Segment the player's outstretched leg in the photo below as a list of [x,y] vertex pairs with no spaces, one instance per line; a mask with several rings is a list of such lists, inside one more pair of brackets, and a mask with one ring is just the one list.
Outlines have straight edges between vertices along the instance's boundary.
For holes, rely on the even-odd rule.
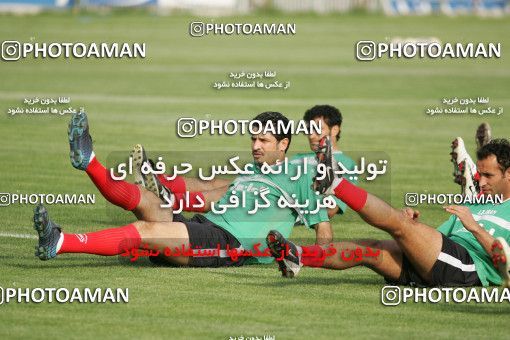
[[484,123],[480,124],[476,131],[475,138],[477,146],[477,150],[478,150],[482,147],[490,142],[492,138],[492,134],[490,125],[488,123],[484,122]]
[[493,264],[498,270],[503,280],[502,286],[510,288],[510,247],[504,238],[498,236],[491,247]]
[[[82,253],[106,256],[112,256],[131,252],[135,249],[145,248],[162,250],[166,247],[173,249],[183,247],[189,243],[189,237],[186,225],[178,222],[151,222],[139,221],[123,226],[101,230],[94,232],[75,234],[63,233],[58,225],[50,220],[47,212],[43,205],[38,205],[34,213],[34,229],[39,233],[39,241],[34,254],[42,260],[48,260],[64,253]],[[169,262],[179,265],[187,265],[190,257],[177,255],[173,255],[166,258]]]
[[472,159],[469,155],[465,147],[464,140],[460,137],[456,137],[451,144],[452,151],[450,154],[454,169],[453,176],[454,174],[454,182],[461,185],[461,193],[470,197],[476,197],[478,194],[478,188],[476,178],[477,171],[476,166]]
[[267,245],[276,261],[284,277],[295,277],[302,266],[339,270],[343,270],[357,266],[365,266],[388,279],[396,281],[400,278],[402,269],[402,253],[395,240],[357,240],[333,243],[327,246],[316,245],[303,246],[299,246],[284,238],[278,231],[271,230],[266,238]]
[[[175,210],[180,209],[184,211],[202,212],[209,211],[211,202],[219,200],[223,195],[227,187],[220,187],[207,192],[196,191],[190,192],[186,192],[186,183],[184,178],[178,176],[173,180],[167,180],[165,175],[160,174],[156,175],[151,170],[155,168],[155,164],[148,158],[142,145],[136,144],[131,153],[131,156],[133,160],[135,183],[143,186],[144,188],[153,193],[167,206],[171,207]],[[175,193],[173,189],[177,190]]]
[[93,151],[92,144],[92,139],[89,130],[89,125],[87,116],[85,112],[74,113],[69,124],[68,134],[70,146],[70,157],[73,167],[80,170],[84,170],[105,198],[110,202],[126,210],[132,211],[139,205],[141,198],[141,194],[140,190],[136,185],[123,181],[119,181],[112,179],[110,172],[97,160]]
[[266,238],[266,242],[270,250],[271,254],[275,259],[283,276],[286,277],[292,278],[298,274],[303,264],[301,261],[301,256],[302,252],[301,248],[290,241],[285,239],[277,230],[271,230]]
[[33,218],[34,222],[34,228],[38,233],[39,239],[38,244],[35,248],[35,256],[39,257],[42,260],[47,260],[56,257],[59,240],[61,244],[61,229],[59,225],[50,220],[46,208],[40,203],[35,209]]

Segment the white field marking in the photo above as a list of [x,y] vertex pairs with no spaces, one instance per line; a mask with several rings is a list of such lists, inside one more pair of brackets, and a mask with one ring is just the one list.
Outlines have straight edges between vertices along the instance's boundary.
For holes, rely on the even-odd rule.
[[10,238],[27,239],[35,239],[39,238],[35,235],[31,234],[27,234],[9,233],[0,233],[0,237]]

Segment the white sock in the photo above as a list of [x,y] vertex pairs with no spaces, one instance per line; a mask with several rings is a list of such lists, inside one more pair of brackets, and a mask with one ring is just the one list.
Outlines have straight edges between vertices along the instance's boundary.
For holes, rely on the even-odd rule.
[[61,231],[59,241],[57,243],[56,250],[57,254],[59,250],[60,250],[64,240],[64,233],[62,232]]

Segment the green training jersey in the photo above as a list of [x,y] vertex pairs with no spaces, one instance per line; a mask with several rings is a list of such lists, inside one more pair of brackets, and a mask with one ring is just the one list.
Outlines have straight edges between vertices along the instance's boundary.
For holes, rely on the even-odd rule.
[[[316,173],[316,167],[307,165],[307,174],[303,174],[304,170],[303,162],[295,162],[287,161],[288,169],[287,174],[263,174],[258,166],[253,165],[254,175],[240,175],[232,182],[226,193],[215,205],[216,212],[212,211],[208,212],[205,217],[237,238],[245,250],[253,250],[254,244],[261,243],[260,247],[262,251],[266,249],[265,238],[270,230],[277,230],[288,239],[297,218],[301,218],[304,224],[311,228],[319,222],[329,221],[326,209],[318,206],[318,201],[322,202],[323,197],[312,191],[311,187],[313,179]],[[304,204],[308,201],[307,207],[295,209],[287,207],[280,208],[278,204],[282,196],[288,201]],[[237,200],[244,203],[234,207],[218,212],[219,207],[226,206]],[[257,257],[255,262],[268,263],[272,261],[272,257]],[[258,208],[253,214],[255,207],[262,205],[266,207]],[[281,164],[270,167],[276,170]],[[292,177],[298,178],[293,181]]]
[[[498,285],[502,284],[502,279],[498,271],[493,265],[490,255],[484,249],[471,232],[467,230],[456,216],[452,215],[449,219],[438,228],[440,232],[455,242],[465,247],[472,258],[474,262],[476,271],[483,285],[487,286],[491,284]],[[488,232],[494,237],[503,237],[506,241],[510,243],[510,199],[509,199],[500,204],[471,205],[467,205],[476,221]]]
[[[340,151],[334,151],[333,156],[335,160],[343,165],[348,171],[353,171],[356,165],[354,161],[351,158]],[[312,151],[307,153],[300,153],[293,156],[291,160],[307,158],[308,164],[315,166],[317,165],[316,155]],[[339,208],[337,214],[342,214],[347,210],[347,205],[342,201],[335,196],[331,196],[334,200],[336,204]],[[347,178],[352,184],[357,184],[357,180]]]

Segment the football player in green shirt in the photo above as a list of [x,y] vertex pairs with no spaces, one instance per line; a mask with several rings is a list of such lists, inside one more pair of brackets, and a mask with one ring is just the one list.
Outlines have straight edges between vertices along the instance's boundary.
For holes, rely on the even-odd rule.
[[[319,204],[323,197],[312,191],[313,177],[316,173],[314,168],[309,166],[306,176],[295,176],[302,162],[288,162],[288,174],[280,170],[285,164],[284,160],[291,141],[291,132],[262,133],[251,136],[251,149],[254,161],[253,166],[254,174],[238,176],[230,185],[229,189],[217,203],[217,207],[226,207],[230,209],[209,212],[205,215],[197,214],[188,220],[181,215],[168,216],[156,209],[157,214],[152,214],[151,205],[144,201],[147,193],[158,199],[153,193],[123,180],[113,181],[108,170],[99,163],[92,150],[92,141],[85,112],[73,116],[69,128],[69,137],[72,163],[75,168],[85,171],[107,200],[143,218],[125,226],[88,233],[74,234],[63,233],[60,227],[50,219],[45,208],[41,205],[35,209],[34,226],[39,235],[39,242],[36,248],[36,255],[42,260],[47,260],[63,253],[85,253],[109,256],[120,254],[131,255],[135,258],[148,254],[161,257],[170,264],[203,267],[238,266],[248,262],[268,262],[273,260],[264,244],[265,237],[270,230],[275,228],[288,237],[297,218],[315,231],[318,245],[332,241],[332,232],[325,206],[331,204]],[[279,126],[282,121],[285,127],[290,121],[279,112],[265,112],[254,118],[264,126]],[[264,174],[260,169],[268,166],[275,172]],[[263,204],[257,206],[260,197]],[[240,200],[245,203],[235,205]]]

